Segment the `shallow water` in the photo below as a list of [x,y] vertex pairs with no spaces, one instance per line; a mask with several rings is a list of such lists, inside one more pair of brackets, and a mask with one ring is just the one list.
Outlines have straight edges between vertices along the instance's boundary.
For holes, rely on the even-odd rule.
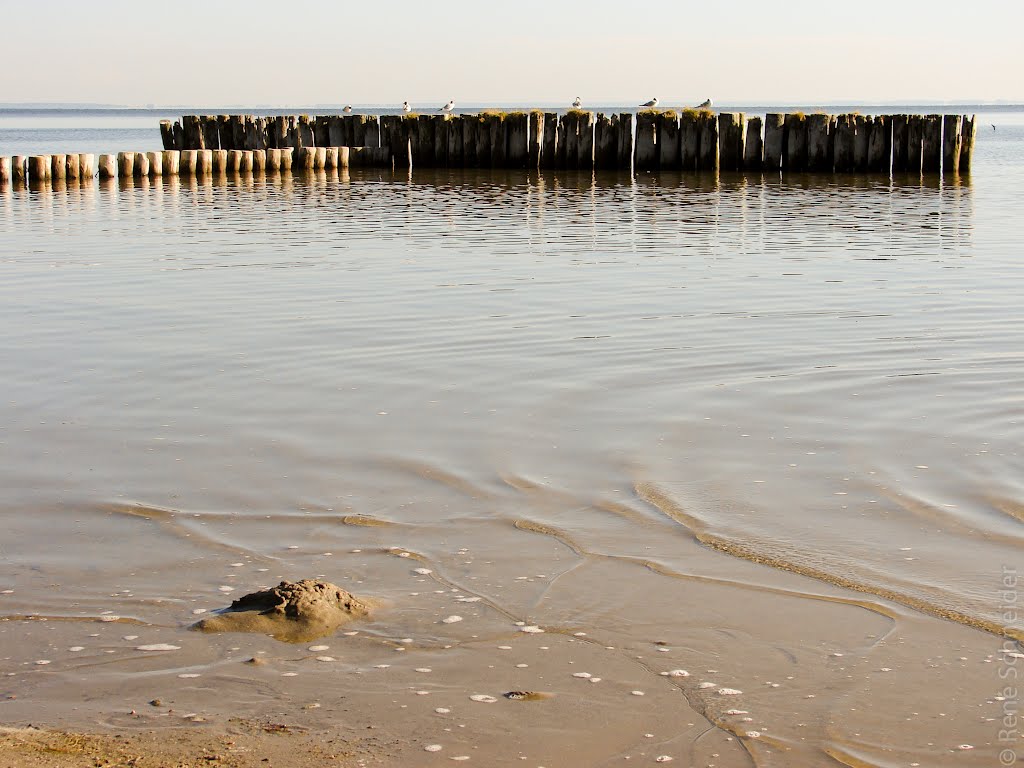
[[[49,708],[67,721],[110,721],[110,704],[167,684],[198,706],[214,707],[183,669],[216,681],[219,706],[259,711],[263,698],[283,699],[281,669],[328,668],[268,639],[186,634],[193,613],[280,579],[320,575],[389,605],[353,639],[334,637],[332,671],[382,718],[402,715],[393,726],[411,740],[401,764],[430,763],[414,739],[473,741],[475,760],[523,751],[533,764],[593,764],[665,754],[728,765],[990,765],[999,751],[1000,673],[1009,663],[1000,634],[1024,638],[1020,617],[1008,613],[1003,571],[1019,567],[1024,515],[1021,397],[1024,275],[1019,260],[1024,184],[1024,116],[999,115],[1000,129],[981,134],[970,179],[538,174],[465,171],[155,180],[0,193],[0,519],[0,613],[47,618],[0,623],[0,691],[11,720]],[[433,733],[442,694],[470,711],[463,734]],[[177,643],[186,659],[140,655],[119,638],[130,630],[148,642]],[[469,703],[470,693],[501,694],[501,689],[553,691],[547,701]],[[418,667],[433,667],[434,695],[409,698]],[[279,660],[273,672],[231,666],[259,650]],[[745,692],[735,697],[698,688],[706,680]],[[518,632],[515,621],[543,626],[545,635]],[[583,664],[603,685],[571,677]],[[692,674],[679,680],[657,674],[680,666]],[[377,662],[397,667],[387,684]]]

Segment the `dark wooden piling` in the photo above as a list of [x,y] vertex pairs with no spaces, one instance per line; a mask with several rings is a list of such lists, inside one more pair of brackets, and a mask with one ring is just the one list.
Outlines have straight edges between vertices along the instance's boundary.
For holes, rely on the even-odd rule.
[[66,180],[66,155],[62,154],[50,155],[51,162],[50,179],[56,181],[62,181]]
[[463,165],[468,168],[479,167],[480,163],[479,159],[477,155],[479,143],[479,134],[481,123],[478,115],[461,115],[460,124],[462,134],[463,156]]
[[696,110],[686,109],[680,114],[680,168],[685,171],[695,171],[698,167],[700,145],[701,127],[699,114]]
[[[408,140],[405,129],[406,122],[404,116],[398,115],[381,116],[381,130],[384,144],[389,150],[394,161],[396,167],[408,167],[409,162],[408,147]],[[332,144],[334,138],[340,137],[341,127],[340,121],[337,121],[337,136],[335,132],[335,122],[332,118],[331,127]],[[340,142],[335,146],[341,146]]]
[[297,137],[298,141],[297,148],[300,149],[304,147],[311,147],[315,146],[313,134],[313,127],[309,115],[299,115],[297,121]]
[[162,145],[165,150],[170,150],[177,149],[174,134],[172,122],[169,120],[160,120],[160,130]]
[[5,186],[10,184],[12,176],[11,162],[11,158],[7,157],[0,157],[0,186]]
[[657,136],[658,161],[659,169],[665,171],[677,171],[682,170],[680,124],[679,115],[673,110],[667,110],[659,114],[656,122]]
[[762,121],[761,117],[752,117],[746,121],[744,143],[743,169],[750,171],[760,171],[763,164],[763,152]]
[[909,117],[908,126],[907,157],[907,171],[913,174],[920,174],[922,170],[922,162],[924,127],[924,117],[916,114]]
[[559,122],[557,113],[544,113],[543,126],[543,134],[541,154],[541,167],[545,169],[551,169],[555,167],[556,163],[556,151]]
[[726,171],[737,171],[741,169],[744,152],[743,143],[743,126],[745,118],[744,113],[723,112],[718,115],[720,169]]
[[[343,127],[340,115],[332,115],[327,117],[327,127],[326,146],[339,147],[344,145],[343,138]],[[399,116],[390,116],[396,118]]]
[[907,172],[908,115],[903,114],[891,115],[892,136],[891,141],[892,146],[891,169],[893,174]]
[[962,133],[961,150],[959,162],[959,173],[966,173],[970,171],[971,164],[974,146],[976,140],[977,128],[976,116],[963,116],[962,129]]
[[892,139],[892,126],[888,116],[879,115],[873,118],[868,147],[868,171],[874,173],[889,174],[891,169]]
[[244,122],[245,129],[246,141],[244,149],[251,151],[266,149],[266,131],[263,118],[258,117],[251,115],[247,115]]
[[227,139],[227,145],[222,144],[220,148],[231,150],[240,150],[244,148],[246,143],[246,133],[245,120],[243,115],[229,115],[227,123],[230,131],[230,138]]
[[180,121],[175,121],[172,125],[172,131],[174,144],[174,148],[179,150],[187,148],[185,142],[185,136],[183,128]]
[[565,160],[564,167],[568,169],[575,169],[579,167],[579,132],[581,119],[583,114],[582,110],[571,110],[563,115],[564,133]]
[[[305,146],[299,148],[296,157],[295,166],[296,170],[303,171],[312,171],[314,167],[315,155],[314,147]],[[236,158],[232,157],[229,161],[229,166],[233,166]]]
[[925,116],[924,121],[923,143],[922,148],[922,173],[939,173],[941,169],[942,143],[942,116],[935,114]]
[[802,172],[806,171],[807,152],[806,116],[801,113],[786,114],[784,121],[784,152],[783,167],[788,172]]
[[219,149],[219,135],[218,118],[214,115],[205,115],[201,117],[202,123],[202,130],[204,138],[204,147],[208,149]]
[[217,115],[218,148],[222,150],[229,150],[235,148],[232,130],[231,116],[226,114]]
[[832,139],[833,149],[833,167],[836,173],[851,173],[854,168],[854,148],[856,132],[854,115],[848,114],[836,115]]
[[527,160],[529,168],[534,169],[541,167],[541,158],[543,146],[544,126],[544,113],[538,110],[533,110],[529,113],[528,124],[528,153]]
[[[377,115],[367,115],[361,116],[363,120],[364,137],[362,146],[377,148],[381,148],[381,137],[380,132],[379,119]],[[379,157],[383,155],[376,153],[374,161],[377,165]]]
[[508,128],[504,114],[496,115],[496,119],[490,123],[491,129],[491,141],[492,145],[491,149],[492,167],[497,168],[507,168]]
[[632,169],[633,147],[633,113],[629,112],[619,113],[618,128],[618,139],[617,144],[618,158],[617,167],[621,170],[629,171]]
[[464,156],[465,152],[463,124],[464,116],[458,115],[452,115],[448,121],[447,138],[447,163],[448,167],[459,168],[465,167],[465,160]]
[[647,110],[636,113],[636,135],[634,151],[633,167],[637,173],[658,171],[659,153],[657,145],[657,130],[658,114],[652,110]]
[[[434,148],[434,165],[437,167],[447,167],[448,143],[448,136],[450,132],[452,116],[447,114],[432,116],[433,124]],[[359,146],[367,146],[365,143]]]
[[11,157],[11,183],[16,186],[24,186],[28,180],[28,167],[29,157],[17,155]]
[[476,116],[476,125],[475,129],[476,143],[476,162],[478,167],[486,168],[491,167],[492,158],[491,149],[491,124],[492,120],[491,116],[482,114]]
[[584,111],[578,116],[577,131],[577,159],[576,168],[590,172],[594,169],[594,112]]
[[524,112],[515,112],[507,114],[505,118],[507,143],[506,152],[507,167],[517,169],[527,168],[529,161],[529,115]]
[[942,167],[943,173],[949,175],[959,173],[960,160],[963,138],[962,134],[963,126],[963,117],[959,115],[944,115],[943,120],[943,152]]
[[429,168],[435,166],[434,155],[434,123],[431,115],[420,115],[416,121],[416,155],[413,160],[413,167]]
[[700,143],[697,170],[707,172],[718,172],[720,165],[720,154],[719,123],[716,115],[709,110],[699,112],[700,130]]
[[853,158],[853,170],[858,173],[865,173],[868,169],[868,150],[872,126],[872,122],[871,118],[858,114],[853,115],[855,133],[854,137]]
[[317,147],[323,147],[332,146],[329,134],[329,116],[315,116],[313,124],[314,142]]
[[594,168],[605,170],[615,168],[617,159],[617,124],[612,119],[615,115],[609,116],[603,113],[598,113],[596,117],[595,128],[594,153]]
[[832,172],[832,161],[834,154],[830,149],[830,135],[829,130],[832,123],[832,116],[824,113],[813,113],[807,117],[806,123],[807,139],[807,170],[811,172]]

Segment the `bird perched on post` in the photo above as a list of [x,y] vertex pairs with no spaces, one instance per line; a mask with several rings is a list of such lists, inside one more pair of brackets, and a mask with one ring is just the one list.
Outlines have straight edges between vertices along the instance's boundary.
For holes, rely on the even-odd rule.
[[348,105],[345,105],[342,111],[346,114],[350,114],[353,110],[352,106],[347,104]]
[[578,95],[573,102],[571,106],[575,109],[580,109],[582,106],[582,101],[581,99]]
[[639,106],[646,108],[656,108],[659,102],[657,96],[649,101]]
[[696,109],[710,109],[712,106],[712,101],[709,97],[705,102],[696,107]]
[[438,110],[439,111],[450,114],[454,110],[455,104],[454,100],[450,100],[450,101]]
[[402,112],[407,113],[411,112],[411,107],[408,101],[404,101],[402,105]]

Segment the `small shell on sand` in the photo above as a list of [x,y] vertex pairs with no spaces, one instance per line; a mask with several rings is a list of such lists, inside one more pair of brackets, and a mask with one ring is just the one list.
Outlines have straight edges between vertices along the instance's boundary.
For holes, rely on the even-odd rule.
[[77,652],[81,651],[85,649],[83,646],[73,646],[68,648],[68,651],[73,652]]
[[526,625],[519,628],[521,632],[532,634],[544,633],[544,630],[538,626],[534,625]]
[[381,669],[386,669],[390,668],[391,665],[387,664],[379,664],[374,666],[376,667],[374,668]]
[[754,730],[750,731],[747,731],[745,735],[750,738],[758,738],[762,735],[759,731],[755,731]]
[[661,763],[670,762],[674,759],[670,756],[666,755],[661,755],[656,758],[655,761]]
[[419,673],[428,673],[433,672],[431,668],[420,667],[422,668],[417,668],[413,671],[415,671]]
[[207,612],[207,609],[203,608],[192,609],[192,614],[195,615],[200,615]]
[[428,575],[432,573],[432,569],[426,568],[420,567],[421,568],[416,568],[413,572],[419,575]]
[[467,755],[461,755],[459,756],[454,756],[450,758],[453,761],[468,761],[471,757]]
[[197,678],[201,676],[199,673],[183,673],[176,676],[179,678],[186,679],[190,679]]
[[722,688],[718,690],[718,694],[724,696],[731,696],[743,694],[741,690],[729,688]]
[[452,624],[457,623],[463,621],[463,617],[456,615],[451,615],[443,619],[441,623],[446,624]]
[[670,677],[681,678],[688,677],[691,675],[688,671],[681,669],[675,669],[663,674]]
[[588,679],[592,677],[591,673],[585,672],[575,672],[572,676],[576,678]]
[[431,752],[438,752],[443,749],[442,745],[436,744],[424,745],[424,751]]
[[482,598],[475,596],[468,597],[460,597],[456,598],[456,602],[471,603],[479,602]]
[[37,665],[47,665],[51,663],[51,661],[49,660],[41,659],[35,661],[36,666]]
[[137,646],[134,650],[143,651],[169,651],[180,650],[180,646],[163,643],[152,644]]
[[116,615],[104,615],[100,616],[99,620],[103,622],[114,622],[119,621],[121,617]]
[[631,695],[638,696],[644,696],[646,692],[638,690],[633,690],[632,692],[631,690]]
[[468,697],[473,701],[483,703],[493,703],[497,702],[497,698],[493,696],[488,695],[484,694],[475,694]]
[[317,661],[326,663],[335,661],[335,658],[330,656],[317,656],[316,659]]
[[442,714],[447,714],[451,712],[452,711],[448,708],[442,707],[435,708],[435,713]]
[[509,700],[525,701],[539,701],[552,698],[553,694],[543,692],[525,691],[518,690],[506,692],[502,695]]
[[226,585],[218,586],[218,591],[226,593],[232,592],[236,589],[234,587]]
[[749,712],[745,710],[735,709],[730,709],[725,712],[726,715],[742,715],[749,714]]
[[313,645],[308,648],[309,651],[314,652],[320,652],[329,650],[329,645]]
[[701,689],[708,689],[717,687],[717,683],[711,682],[701,682],[698,687]]
[[957,749],[963,751],[975,749],[972,745],[966,744],[961,744],[957,746]]

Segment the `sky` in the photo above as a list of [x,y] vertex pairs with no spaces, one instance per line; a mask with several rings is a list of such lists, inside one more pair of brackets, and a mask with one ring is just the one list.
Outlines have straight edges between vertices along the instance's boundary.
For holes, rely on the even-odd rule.
[[846,2],[795,0],[668,1],[637,2],[530,0],[502,4],[481,0],[395,0],[327,3],[308,0],[177,0],[161,3],[144,0],[0,0],[0,16],[4,21],[4,65],[0,70],[0,102],[62,102],[170,106],[396,105],[407,99],[415,105],[437,106],[452,98],[459,104],[567,105],[577,95],[587,104],[633,104],[657,96],[663,104],[696,104],[711,96],[717,103],[839,104],[843,103],[1024,101],[1024,4],[1015,0],[850,0]]

